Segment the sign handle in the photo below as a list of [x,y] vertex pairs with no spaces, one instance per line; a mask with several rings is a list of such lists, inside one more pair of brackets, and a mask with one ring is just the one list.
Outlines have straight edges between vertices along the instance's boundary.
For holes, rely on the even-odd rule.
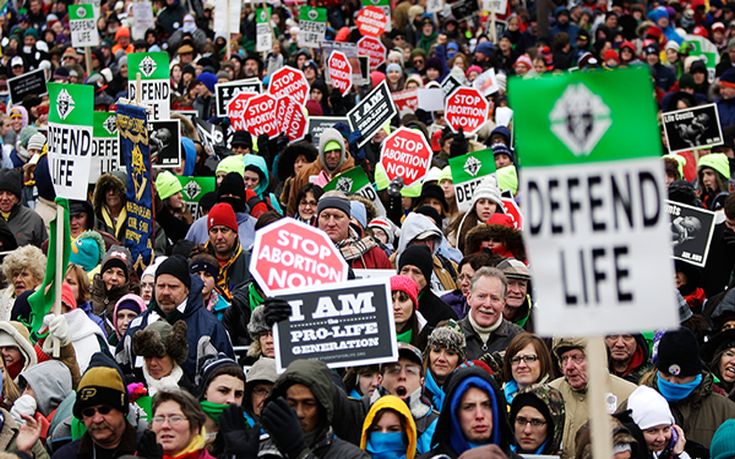
[[85,58],[85,64],[87,76],[88,79],[91,74],[92,69],[91,62],[91,51],[90,47],[86,47],[84,48]]
[[[56,260],[54,286],[54,304],[53,311],[54,315],[61,315],[61,310],[62,285],[64,274],[63,258],[64,240],[64,207],[58,204],[56,206]],[[60,356],[60,343],[58,339],[53,339],[52,357],[57,358]]]
[[141,84],[142,77],[140,72],[136,72],[136,79],[135,88],[136,86],[135,104],[139,106],[141,105],[141,88],[142,82]]
[[607,458],[612,457],[612,427],[607,408],[606,398],[608,393],[607,380],[607,354],[603,338],[598,336],[588,339],[586,350],[588,362],[589,381],[588,400],[590,413],[592,448],[593,458]]
[[492,43],[497,43],[497,38],[496,19],[496,13],[493,11],[491,11],[491,31]]

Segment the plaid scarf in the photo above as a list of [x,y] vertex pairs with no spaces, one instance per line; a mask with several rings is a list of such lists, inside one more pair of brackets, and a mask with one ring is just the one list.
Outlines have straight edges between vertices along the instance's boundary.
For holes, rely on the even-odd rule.
[[372,237],[366,237],[362,239],[352,238],[348,238],[336,244],[342,255],[348,262],[361,257],[378,245]]
[[228,275],[229,269],[242,253],[243,250],[239,240],[235,249],[229,260],[224,265],[220,266],[219,273],[216,284],[216,289],[228,302],[232,303],[232,296],[228,284]]

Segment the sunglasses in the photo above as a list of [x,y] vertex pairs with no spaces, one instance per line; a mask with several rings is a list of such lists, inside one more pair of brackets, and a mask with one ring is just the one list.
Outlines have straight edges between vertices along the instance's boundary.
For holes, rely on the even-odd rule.
[[97,413],[104,416],[110,413],[113,407],[107,406],[101,406],[99,407],[92,407],[86,408],[81,412],[83,417],[93,417]]

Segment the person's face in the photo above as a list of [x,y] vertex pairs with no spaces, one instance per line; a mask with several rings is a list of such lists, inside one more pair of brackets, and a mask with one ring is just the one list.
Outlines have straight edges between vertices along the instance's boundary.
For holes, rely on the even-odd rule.
[[482,198],[477,201],[475,206],[475,210],[479,220],[482,222],[486,222],[497,210],[497,204],[489,199]]
[[409,320],[413,312],[414,306],[408,295],[401,291],[392,291],[393,309],[394,319],[397,326],[402,326]]
[[84,212],[76,214],[70,216],[70,231],[72,237],[76,237],[87,229],[88,215]]
[[9,213],[13,208],[18,201],[17,196],[12,193],[8,191],[0,191],[0,211],[7,213]]
[[244,181],[246,188],[254,190],[258,185],[260,181],[260,176],[255,172],[248,170],[244,171]]
[[286,400],[290,407],[294,409],[299,420],[302,429],[304,433],[310,433],[316,430],[319,424],[319,405],[317,399],[309,388],[302,384],[297,383],[290,386],[286,391]]
[[506,294],[507,307],[512,308],[518,308],[523,304],[526,298],[528,289],[528,280],[522,279],[508,278],[507,287],[507,296]]
[[382,379],[382,375],[377,371],[370,373],[363,373],[358,376],[358,385],[360,393],[364,395],[368,395],[372,396],[374,392],[381,383]]
[[70,286],[75,299],[79,300],[79,285],[76,273],[76,271],[72,270],[66,273],[64,281]]
[[[509,156],[504,154],[497,154],[499,155],[495,155],[495,161],[496,169],[498,169],[512,164],[512,162]],[[522,66],[517,66],[520,67]]]
[[673,63],[677,61],[678,59],[678,52],[674,49],[670,48],[666,50],[667,59],[669,63]]
[[497,323],[502,319],[502,312],[505,306],[505,293],[501,280],[495,277],[484,276],[476,281],[475,286],[471,290],[468,297],[468,302],[473,320],[481,327],[488,327]]
[[709,190],[716,190],[718,186],[717,183],[717,179],[715,173],[712,169],[708,168],[704,168],[702,171],[702,182],[705,188]]
[[402,267],[399,274],[408,276],[412,278],[417,284],[420,291],[424,289],[427,284],[427,280],[420,269],[416,266],[407,264]]
[[515,437],[522,451],[536,451],[546,439],[548,428],[545,419],[538,409],[528,405],[526,405],[519,410],[516,417],[514,425]]
[[23,362],[23,358],[18,348],[14,346],[1,346],[0,350],[5,368],[15,365],[21,362]]
[[157,304],[161,307],[162,311],[167,314],[172,311],[187,298],[189,291],[187,287],[177,278],[169,274],[160,274],[155,281],[155,296]]
[[663,424],[643,430],[643,434],[649,450],[653,452],[661,452],[668,443],[672,435],[672,426],[668,424]]
[[731,347],[725,351],[722,355],[720,359],[719,368],[720,378],[728,384],[732,384],[735,380],[735,347]]
[[388,72],[387,77],[390,83],[395,84],[400,80],[401,76],[401,72],[396,70],[391,70],[393,71]]
[[332,170],[336,169],[338,167],[341,157],[341,149],[335,149],[324,152],[324,155],[327,169]]
[[275,356],[273,336],[271,331],[262,333],[258,337],[259,343],[264,356],[270,358],[274,358]]
[[471,387],[462,396],[460,403],[458,415],[460,426],[465,438],[469,441],[475,443],[484,443],[491,437],[493,426],[492,405],[488,394],[476,387]]
[[693,79],[695,84],[700,85],[704,83],[705,82],[706,74],[698,71],[692,74]]
[[105,202],[109,208],[117,208],[122,205],[120,193],[113,188],[109,188],[105,194]]
[[[540,59],[536,59],[538,60],[534,60],[534,71],[539,74],[542,74],[546,72],[546,69],[544,61]],[[496,162],[497,164],[497,160],[496,158]]]
[[16,297],[28,290],[34,289],[40,282],[28,269],[25,268],[15,272],[11,280],[14,288],[15,295]]
[[212,291],[214,287],[216,279],[209,273],[205,271],[200,271],[198,274],[201,279],[203,283],[202,294],[204,298],[208,298]]
[[425,198],[422,203],[423,205],[427,205],[435,209],[440,216],[444,216],[444,209],[442,205],[441,201],[435,198]]
[[426,76],[429,80],[433,81],[437,81],[440,77],[440,73],[438,69],[432,67],[426,69]]
[[149,374],[156,379],[160,379],[171,374],[174,366],[174,363],[170,356],[166,355],[162,357],[145,357],[144,361]]
[[316,77],[316,71],[313,66],[310,65],[303,69],[304,75],[308,81],[312,81],[317,78]]
[[460,290],[465,298],[467,298],[469,294],[471,286],[471,280],[474,275],[475,271],[469,263],[465,263],[460,270],[458,277],[460,288]]
[[124,309],[117,312],[117,327],[119,332],[121,336],[124,336],[128,328],[129,324],[134,318],[138,316],[136,312],[128,309]]
[[103,405],[97,405],[83,410],[82,411],[82,420],[88,433],[95,444],[107,449],[112,449],[118,445],[126,428],[126,419],[122,412],[109,406]]
[[141,296],[143,300],[147,303],[151,300],[153,292],[154,284],[154,276],[150,275],[145,275],[141,281]]
[[260,416],[266,400],[269,395],[272,388],[274,384],[266,382],[261,382],[254,385],[251,395],[251,404],[253,412],[256,417]]
[[32,47],[35,45],[36,41],[35,37],[32,36],[32,35],[28,35],[24,37],[24,46],[28,47]]
[[634,336],[630,335],[611,335],[606,337],[605,341],[613,361],[623,362],[627,362],[631,360],[637,348],[637,344]]
[[622,62],[628,62],[632,60],[633,58],[633,54],[631,50],[626,47],[621,49],[620,53],[620,57]]
[[244,381],[234,376],[226,374],[223,374],[216,377],[209,385],[204,398],[211,403],[242,405],[244,393]]
[[210,243],[214,248],[215,254],[219,257],[229,255],[234,248],[236,243],[238,234],[230,228],[222,225],[215,225],[209,231],[209,239]]
[[587,359],[582,349],[575,348],[562,353],[560,363],[562,372],[568,384],[575,390],[581,390],[587,387]]
[[317,201],[312,192],[307,192],[302,199],[298,202],[298,210],[300,218],[304,220],[309,220],[315,215],[317,208]]
[[379,413],[379,418],[370,428],[370,432],[393,433],[403,431],[400,418],[396,412],[387,408]]
[[459,364],[459,355],[456,353],[444,347],[434,345],[429,350],[429,363],[432,374],[440,381],[444,381],[454,369],[456,369]]
[[425,60],[422,56],[418,56],[412,59],[413,66],[416,70],[420,71],[424,69],[425,61]]
[[294,175],[297,175],[304,166],[308,164],[308,162],[307,158],[303,155],[298,155],[294,163]]
[[102,279],[105,285],[106,290],[109,291],[114,288],[122,286],[126,280],[125,272],[121,268],[117,267],[111,267],[102,273]]
[[318,225],[321,230],[325,231],[332,241],[336,243],[341,241],[347,238],[349,233],[349,217],[343,212],[337,209],[332,208],[328,208],[323,210],[318,216]]
[[649,65],[653,66],[659,62],[659,59],[658,54],[650,53],[646,55],[646,61]]
[[302,69],[307,59],[307,56],[303,54],[301,54],[297,57],[296,64],[297,64],[297,68]]
[[735,88],[733,88],[725,86],[721,86],[720,89],[720,95],[721,95],[723,99],[731,99],[735,97]]
[[311,99],[319,103],[321,103],[323,97],[323,93],[318,89],[315,88],[310,91],[310,95]]
[[445,199],[449,202],[454,199],[455,195],[455,191],[452,180],[444,179],[439,184],[442,189],[444,193]]
[[401,357],[397,363],[384,365],[382,386],[391,394],[405,400],[413,393],[420,388],[423,383],[423,379],[421,376],[421,367],[420,365],[405,358]]
[[513,379],[521,386],[525,387],[538,381],[541,377],[541,363],[533,343],[529,343],[511,358],[511,371]]
[[178,403],[169,400],[162,403],[157,407],[153,418],[152,429],[156,435],[156,442],[162,447],[163,451],[166,455],[173,456],[184,450],[189,444],[194,433],[189,421],[181,409]]
[[244,62],[244,72],[247,77],[259,77],[258,73],[258,66],[256,61],[251,59]]

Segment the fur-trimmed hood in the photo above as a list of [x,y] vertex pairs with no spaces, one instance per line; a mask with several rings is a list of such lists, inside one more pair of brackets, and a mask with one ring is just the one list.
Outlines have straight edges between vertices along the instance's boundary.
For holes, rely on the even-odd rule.
[[160,320],[150,324],[143,330],[139,330],[135,332],[132,342],[134,354],[143,357],[160,357],[167,355],[180,365],[186,360],[188,354],[187,331],[187,323],[183,320],[177,321],[173,326],[164,320]]
[[480,252],[482,242],[491,239],[496,242],[502,242],[515,258],[522,261],[526,260],[526,252],[520,231],[503,225],[494,225],[480,224],[467,233],[464,254],[470,254]]
[[102,218],[101,210],[104,203],[106,190],[110,187],[120,191],[125,195],[126,189],[125,183],[119,178],[112,174],[108,173],[100,176],[95,186],[95,189],[93,197],[93,204],[96,218]]

